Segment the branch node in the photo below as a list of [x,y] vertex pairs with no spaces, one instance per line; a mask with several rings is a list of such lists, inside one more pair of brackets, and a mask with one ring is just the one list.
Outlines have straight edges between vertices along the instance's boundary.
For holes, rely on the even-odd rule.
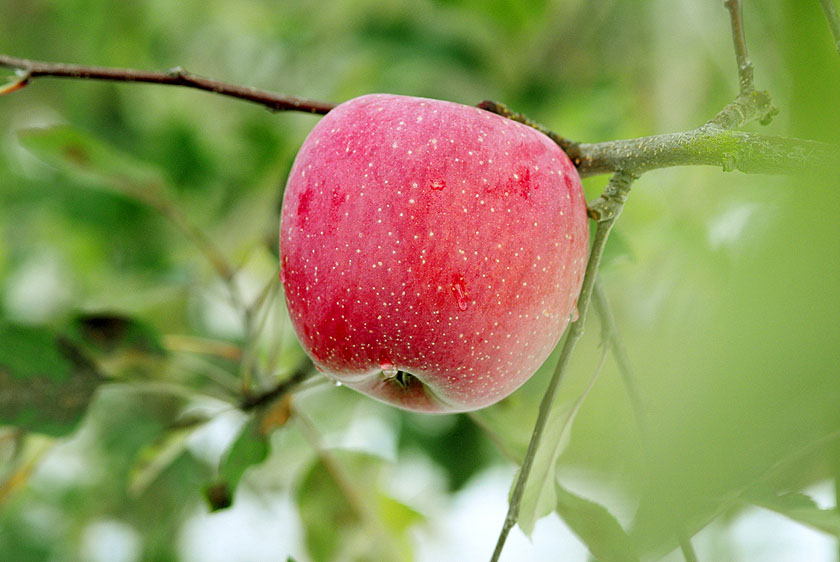
[[176,66],[171,68],[166,71],[166,75],[172,78],[177,79],[183,79],[187,74],[186,70],[180,66]]

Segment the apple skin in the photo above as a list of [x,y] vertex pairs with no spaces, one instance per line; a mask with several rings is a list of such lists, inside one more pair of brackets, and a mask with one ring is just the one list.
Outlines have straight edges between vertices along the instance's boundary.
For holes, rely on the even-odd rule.
[[409,410],[440,413],[474,410],[499,401],[524,383],[540,367],[557,343],[575,310],[588,252],[589,231],[582,183],[571,161],[557,145],[537,130],[480,109],[438,100],[373,93],[347,101],[329,112],[312,130],[297,155],[285,189],[280,232],[281,277],[292,323],[303,348],[318,368],[348,386],[377,399]]

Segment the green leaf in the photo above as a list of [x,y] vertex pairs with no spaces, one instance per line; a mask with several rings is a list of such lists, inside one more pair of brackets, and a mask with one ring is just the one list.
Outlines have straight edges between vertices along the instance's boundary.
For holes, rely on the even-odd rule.
[[129,480],[128,487],[129,493],[136,498],[145,493],[153,484],[159,480],[163,473],[184,456],[188,454],[189,438],[208,421],[213,418],[208,414],[196,411],[179,418],[167,432],[162,433],[159,437],[139,451],[137,458],[128,475]]
[[213,511],[230,507],[237,487],[246,470],[252,466],[262,463],[268,456],[270,450],[267,435],[260,429],[261,417],[254,415],[243,427],[239,435],[222,461],[219,471],[219,480],[207,487],[205,495]]
[[44,328],[0,323],[0,420],[0,424],[14,425],[32,431],[58,436],[72,432],[84,413],[96,389],[103,380],[88,357],[71,341]]
[[[530,475],[524,489],[518,522],[520,527],[526,535],[530,536],[537,520],[552,512],[556,503],[555,488],[556,479],[555,468],[560,454],[567,448],[570,441],[571,429],[576,417],[599,375],[603,366],[606,348],[604,348],[600,362],[581,395],[572,403],[555,404],[549,415],[542,438],[535,454]],[[516,478],[512,486],[516,486]]]
[[774,494],[769,492],[765,494],[748,494],[747,499],[753,504],[778,513],[806,526],[840,537],[840,512],[834,509],[822,509],[807,495],[800,493],[794,493]]
[[39,158],[82,183],[90,184],[117,192],[148,203],[153,203],[158,200],[163,181],[157,170],[116,149],[86,133],[68,126],[52,126],[54,127],[24,129],[18,134],[22,145]]
[[639,558],[634,544],[630,538],[612,514],[603,506],[595,502],[579,496],[556,484],[555,489],[557,500],[556,509],[558,514],[575,534],[586,546],[594,557],[600,562],[638,562]]
[[406,531],[422,519],[422,515],[404,504],[390,497],[380,489],[382,462],[379,458],[361,453],[342,451],[327,451],[312,467],[300,483],[297,494],[300,515],[306,531],[306,543],[310,555],[314,561],[345,560],[411,560],[411,545]]
[[578,410],[573,403],[565,403],[555,406],[551,412],[540,444],[535,455],[530,475],[524,490],[518,523],[523,532],[530,537],[538,520],[554,511],[557,499],[555,495],[555,470],[558,458],[569,444],[571,423]]

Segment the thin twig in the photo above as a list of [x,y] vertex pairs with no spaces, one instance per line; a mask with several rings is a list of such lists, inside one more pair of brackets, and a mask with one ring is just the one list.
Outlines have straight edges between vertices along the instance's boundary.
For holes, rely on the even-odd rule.
[[636,378],[631,365],[624,345],[619,333],[613,313],[602,284],[596,278],[593,294],[593,303],[601,321],[603,343],[610,348],[614,357],[631,402],[631,406],[641,433],[645,434],[645,416],[644,407],[636,383]]
[[734,45],[738,69],[741,95],[751,92],[754,88],[753,83],[753,65],[748,55],[747,50],[743,26],[742,15],[742,9],[740,0],[725,0],[725,6],[729,11]]
[[[615,172],[623,170],[636,175],[648,170],[680,165],[716,165],[728,170],[736,169],[746,173],[798,173],[804,170],[810,170],[828,160],[835,162],[840,152],[837,146],[813,141],[731,132],[735,128],[757,119],[766,124],[776,112],[765,93],[753,91],[741,95],[704,126],[691,131],[591,144],[578,143],[564,138],[498,103],[482,102],[481,107],[534,127],[552,138],[570,156],[582,177]],[[127,69],[95,67],[43,62],[0,55],[0,66],[18,69],[23,73],[18,81],[0,89],[0,94],[20,89],[36,77],[78,78],[130,82],[141,82],[189,87],[212,92],[259,104],[274,110],[292,110],[323,114],[333,108],[335,104],[280,95],[195,76],[177,68],[169,72],[150,72]],[[220,272],[224,269],[203,241],[198,244]],[[733,30],[740,30],[740,12],[736,9],[737,18],[733,22]]]
[[39,61],[0,55],[0,67],[12,68],[21,71],[21,78],[0,93],[9,93],[25,86],[36,78],[42,77],[88,79],[124,82],[134,82],[187,87],[231,97],[258,104],[274,111],[298,111],[324,115],[336,105],[331,103],[283,95],[248,87],[231,84],[191,74],[179,66],[164,72],[146,71],[131,69],[90,66]]
[[350,508],[360,520],[365,528],[374,534],[378,544],[388,555],[387,560],[398,560],[402,559],[399,549],[393,538],[375,512],[369,498],[364,495],[339,461],[330,450],[324,447],[322,439],[317,429],[310,419],[296,407],[292,407],[292,414],[298,422],[298,427],[304,438],[318,455],[322,464],[345,498]]
[[509,509],[490,562],[498,562],[500,556],[508,535],[517,521],[524,490],[532,467],[535,454],[544,430],[562,378],[577,343],[583,335],[586,315],[590,304],[598,268],[611,230],[622,210],[635,177],[625,172],[618,172],[613,175],[604,192],[592,207],[591,214],[598,222],[578,301],[579,318],[571,324],[557,364],[539,407],[538,415],[529,445],[509,502]]
[[840,55],[840,19],[834,5],[833,0],[820,0],[821,5],[825,14],[827,20],[833,37],[835,41],[835,47]]
[[313,372],[310,365],[307,361],[306,364],[300,366],[286,379],[278,384],[273,388],[260,394],[248,396],[240,402],[240,409],[245,410],[250,410],[266,404],[275,400],[281,396],[287,393],[312,376]]
[[[250,394],[252,386],[252,375],[257,375],[261,373],[255,369],[256,361],[256,351],[257,339],[263,332],[267,320],[270,314],[270,305],[276,293],[280,283],[278,269],[254,300],[243,311],[245,331],[245,340],[246,346],[243,352],[243,359],[240,365],[240,376],[242,390],[246,395]],[[276,349],[278,345],[271,348]]]
[[182,334],[169,334],[164,336],[163,340],[165,348],[170,351],[193,353],[211,356],[234,361],[241,359],[242,351],[240,347],[230,343],[217,340]]

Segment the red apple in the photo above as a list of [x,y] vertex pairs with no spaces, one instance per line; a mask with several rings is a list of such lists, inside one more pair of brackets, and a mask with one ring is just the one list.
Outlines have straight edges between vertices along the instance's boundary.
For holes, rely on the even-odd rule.
[[525,382],[550,354],[575,311],[588,249],[586,205],[579,176],[566,154],[545,135],[524,125],[474,107],[422,98],[377,94],[352,99],[329,112],[311,132],[298,153],[285,189],[281,225],[281,272],[289,314],[301,344],[318,368],[346,385],[378,399],[412,411],[455,412],[481,408],[504,398]]

